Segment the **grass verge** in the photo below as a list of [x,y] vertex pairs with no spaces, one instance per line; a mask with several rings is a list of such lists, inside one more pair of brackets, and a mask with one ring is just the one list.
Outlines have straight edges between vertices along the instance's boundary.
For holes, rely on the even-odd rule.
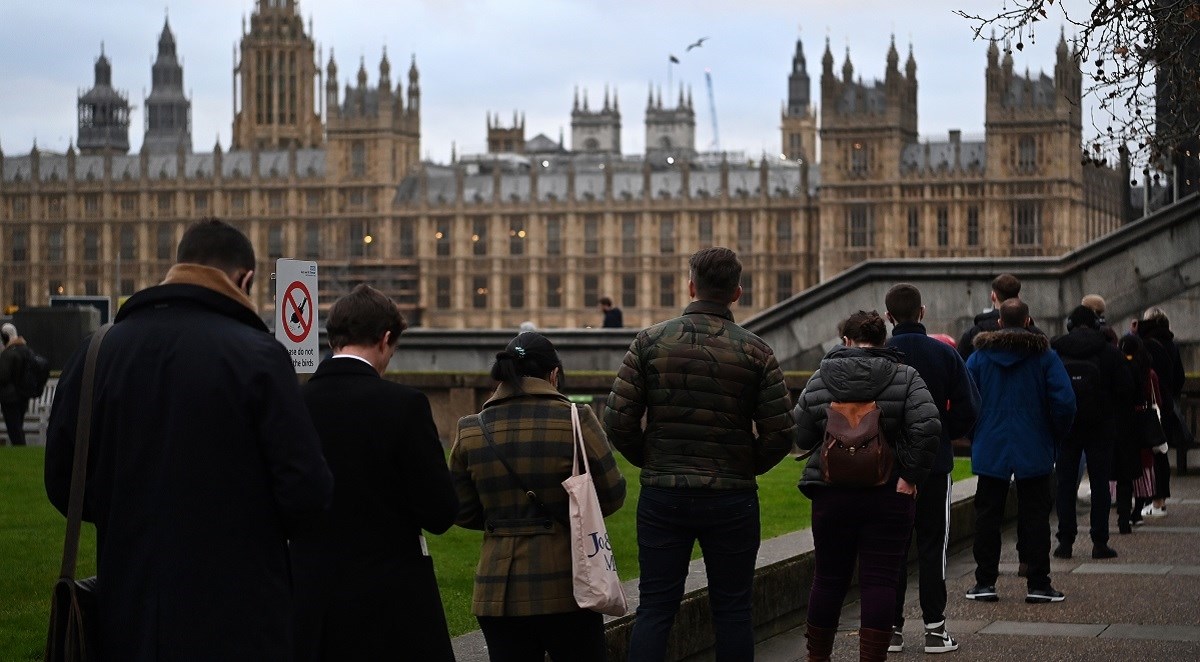
[[[0,660],[27,661],[42,660],[50,594],[59,569],[66,520],[47,501],[42,481],[43,449],[36,447],[1,447],[0,452],[0,560]],[[428,536],[451,634],[458,635],[478,628],[471,611],[471,596],[474,573],[483,533],[454,528],[443,536]],[[802,466],[788,458],[759,479],[763,540],[808,527],[810,520],[810,504],[795,488]],[[625,507],[606,519],[623,579],[638,577],[635,515],[639,488],[639,470],[618,457],[619,466],[629,485]],[[78,576],[88,576],[95,573],[95,537],[92,525],[84,525]],[[958,459],[955,470],[955,481],[970,476],[968,459]]]

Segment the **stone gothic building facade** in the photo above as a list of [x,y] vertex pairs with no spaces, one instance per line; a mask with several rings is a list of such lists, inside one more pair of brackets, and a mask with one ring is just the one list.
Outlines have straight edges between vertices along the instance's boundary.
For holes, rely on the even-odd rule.
[[[971,142],[952,132],[948,140],[924,141],[916,133],[916,66],[911,53],[902,73],[893,47],[882,82],[856,82],[848,57],[839,77],[826,44],[818,102],[814,105],[802,45],[797,41],[782,118],[782,158],[754,159],[695,150],[695,114],[689,89],[665,96],[652,86],[646,108],[646,154],[622,155],[620,106],[615,88],[589,104],[586,91],[571,104],[571,146],[541,134],[526,140],[524,115],[514,115],[511,127],[487,112],[487,152],[436,164],[420,161],[421,87],[415,59],[395,82],[385,50],[373,80],[363,60],[351,80],[341,81],[332,50],[323,64],[292,0],[258,0],[234,60],[233,145],[195,152],[174,35],[166,25],[159,39],[142,149],[129,154],[129,103],[112,85],[113,64],[101,53],[94,87],[79,98],[78,142],[62,154],[38,149],[0,157],[0,302],[7,306],[44,305],[53,294],[124,296],[159,281],[171,263],[182,228],[205,216],[223,217],[246,232],[259,252],[259,273],[270,274],[278,257],[318,260],[322,309],[359,282],[369,282],[398,301],[415,324],[444,328],[515,327],[527,319],[542,327],[597,326],[596,299],[607,294],[622,308],[628,325],[645,325],[676,314],[686,304],[687,256],[705,245],[728,245],[740,254],[745,266],[738,318],[760,311],[866,258],[881,257],[1047,255],[1067,251],[1123,223],[1126,177],[1119,171],[1080,165],[1079,71],[1062,45],[1052,78],[1015,75],[1010,54],[1001,63],[995,44],[987,52],[987,138]],[[266,318],[275,316],[265,277],[253,295]]]

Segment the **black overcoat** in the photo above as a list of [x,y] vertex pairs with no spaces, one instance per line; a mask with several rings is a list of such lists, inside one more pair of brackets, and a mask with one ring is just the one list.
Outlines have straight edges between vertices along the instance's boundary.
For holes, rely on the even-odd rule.
[[292,554],[297,592],[296,611],[297,660],[454,660],[431,557],[422,551],[421,531],[442,534],[454,523],[459,505],[427,398],[418,390],[383,379],[367,362],[349,356],[326,359],[302,390],[336,481],[331,517],[316,533],[293,540]]
[[[291,660],[291,589],[286,539],[296,530],[323,516],[332,494],[332,477],[323,458],[288,355],[246,302],[202,285],[174,283],[152,287],[135,294],[122,307],[102,346],[97,366],[84,517],[96,524],[101,646],[104,660]],[[45,482],[49,498],[61,512],[67,508],[85,341],[64,368],[50,416],[45,461]]]

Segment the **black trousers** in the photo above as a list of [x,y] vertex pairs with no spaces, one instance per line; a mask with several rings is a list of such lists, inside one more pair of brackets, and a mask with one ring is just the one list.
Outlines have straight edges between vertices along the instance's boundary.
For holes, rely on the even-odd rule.
[[476,616],[486,641],[490,662],[543,662],[547,653],[554,662],[603,662],[607,659],[603,615],[589,610],[580,610],[572,612],[544,615],[496,617]]
[[[1053,502],[1052,487],[1052,474],[1015,480],[1018,506],[1017,519],[1018,551],[1019,561],[1026,564],[1028,589],[1032,590],[1049,588],[1051,534],[1049,520]],[[976,534],[973,551],[976,567],[975,574],[976,582],[981,585],[995,585],[999,572],[998,568],[1001,551],[1001,529],[1010,480],[979,475],[974,505],[976,514]]]
[[[924,624],[931,624],[946,620],[944,613],[947,599],[946,584],[946,569],[949,534],[949,516],[951,485],[951,475],[936,473],[931,475],[918,487],[913,534],[916,540],[919,578],[919,599]],[[903,608],[906,594],[908,553],[911,545],[907,544],[896,590],[896,602],[894,627],[902,629],[904,622]]]
[[1056,465],[1057,481],[1056,507],[1058,519],[1057,540],[1068,547],[1074,543],[1078,529],[1076,509],[1077,488],[1080,480],[1080,456],[1085,454],[1091,491],[1090,506],[1090,537],[1094,545],[1106,545],[1109,539],[1109,512],[1111,506],[1109,488],[1109,482],[1112,471],[1113,440],[1102,434],[1089,434],[1079,438],[1073,437],[1061,445]]
[[26,446],[24,431],[24,419],[29,403],[29,399],[22,399],[15,401],[0,401],[0,411],[2,411],[8,437],[12,446]]

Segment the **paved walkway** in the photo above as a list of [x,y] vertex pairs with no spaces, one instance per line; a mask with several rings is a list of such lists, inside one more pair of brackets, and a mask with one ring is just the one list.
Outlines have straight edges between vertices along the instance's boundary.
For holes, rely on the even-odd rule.
[[[1147,520],[1130,535],[1118,535],[1113,514],[1110,545],[1120,553],[1119,558],[1097,561],[1090,559],[1090,543],[1083,532],[1087,525],[1086,505],[1080,508],[1081,539],[1076,542],[1073,560],[1052,559],[1052,584],[1068,596],[1062,603],[1031,605],[1024,603],[1025,580],[1016,576],[1015,528],[1005,529],[998,603],[969,602],[962,596],[973,584],[974,562],[969,548],[951,555],[948,566],[948,628],[960,645],[960,650],[939,657],[954,662],[1017,660],[1033,662],[1077,660],[1200,661],[1200,475],[1173,477],[1167,517]],[[937,659],[922,652],[923,638],[915,575],[907,590],[905,652],[889,654],[894,659]],[[760,643],[755,658],[763,662],[788,662],[805,659],[805,639],[801,628]],[[843,612],[833,660],[857,659],[858,601],[852,601]]]

